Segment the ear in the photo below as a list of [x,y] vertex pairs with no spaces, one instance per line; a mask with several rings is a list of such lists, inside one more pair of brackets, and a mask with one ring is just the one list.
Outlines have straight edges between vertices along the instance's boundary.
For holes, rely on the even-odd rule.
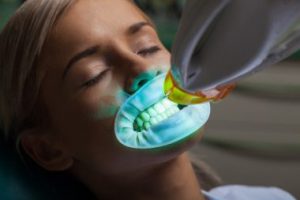
[[44,133],[39,130],[32,130],[26,131],[21,134],[20,143],[27,154],[33,160],[40,166],[49,171],[63,171],[71,168],[74,162],[72,156],[67,153],[67,151],[62,148],[50,133]]

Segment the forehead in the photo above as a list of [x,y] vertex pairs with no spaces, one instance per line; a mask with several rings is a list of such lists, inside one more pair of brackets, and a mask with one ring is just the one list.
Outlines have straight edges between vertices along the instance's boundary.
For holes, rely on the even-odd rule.
[[145,21],[144,15],[132,3],[127,0],[77,0],[62,16],[57,22],[52,31],[50,31],[49,37],[44,47],[44,52],[41,60],[45,60],[45,62],[58,65],[61,64],[65,64],[66,60],[73,54],[87,47],[96,44],[94,43],[100,44],[113,39],[122,37],[125,31],[133,24],[141,21]]
[[86,33],[91,32],[95,32],[99,34],[103,34],[107,33],[112,34],[112,32],[117,33],[121,32],[133,23],[135,23],[140,20],[144,20],[144,18],[135,6],[127,0],[78,0],[58,22],[53,33],[60,33],[69,32],[79,33],[84,32]]

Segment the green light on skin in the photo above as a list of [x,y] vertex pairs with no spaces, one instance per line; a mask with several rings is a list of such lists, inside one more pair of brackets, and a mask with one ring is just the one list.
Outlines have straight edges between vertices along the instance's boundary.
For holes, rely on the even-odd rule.
[[[119,109],[123,103],[127,100],[130,95],[126,92],[119,86],[119,89],[114,93],[116,94],[109,94],[109,96],[102,97],[102,99],[99,105],[99,108],[97,112],[94,116],[95,119],[100,120],[110,118],[116,115]],[[133,93],[137,91],[145,84],[150,80],[151,80],[157,76],[158,72],[157,70],[149,70],[146,72],[142,73],[139,75],[134,79],[130,89],[129,89],[131,93]]]
[[130,95],[123,90],[121,89],[119,89],[114,96],[109,96],[103,97],[104,100],[100,102],[99,108],[95,115],[94,114],[94,118],[98,120],[107,119],[115,116],[122,105]]
[[114,116],[117,112],[119,107],[115,105],[104,105],[106,106],[101,106],[99,113],[98,111],[95,117],[97,120],[100,119],[98,120],[102,119],[106,119]]

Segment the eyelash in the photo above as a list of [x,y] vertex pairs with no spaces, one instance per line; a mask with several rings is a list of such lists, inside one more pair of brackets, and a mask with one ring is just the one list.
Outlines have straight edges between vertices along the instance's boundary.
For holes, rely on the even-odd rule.
[[[87,88],[92,86],[99,82],[110,69],[108,69],[104,71],[100,73],[100,74],[86,82],[82,85],[83,87]],[[137,54],[145,57],[156,53],[160,51],[162,49],[158,46],[152,46],[154,47],[147,48],[142,50],[138,52],[137,53]]]
[[161,50],[162,49],[158,46],[154,46],[149,48],[143,49],[137,52],[137,54],[145,57],[149,55],[154,54]]
[[92,86],[99,82],[104,76],[106,73],[110,71],[110,69],[107,69],[105,70],[100,73],[95,77],[84,83],[82,86],[83,87],[87,88]]

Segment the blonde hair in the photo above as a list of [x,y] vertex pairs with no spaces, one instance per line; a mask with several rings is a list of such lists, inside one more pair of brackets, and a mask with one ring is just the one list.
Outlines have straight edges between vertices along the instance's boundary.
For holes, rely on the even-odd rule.
[[37,60],[42,50],[44,44],[47,39],[48,34],[58,19],[64,12],[75,0],[27,0],[16,12],[1,32],[0,37],[0,115],[1,125],[4,130],[6,136],[16,136],[20,130],[33,126],[37,119],[38,107],[38,100],[39,90],[42,78],[40,69],[37,64]]

